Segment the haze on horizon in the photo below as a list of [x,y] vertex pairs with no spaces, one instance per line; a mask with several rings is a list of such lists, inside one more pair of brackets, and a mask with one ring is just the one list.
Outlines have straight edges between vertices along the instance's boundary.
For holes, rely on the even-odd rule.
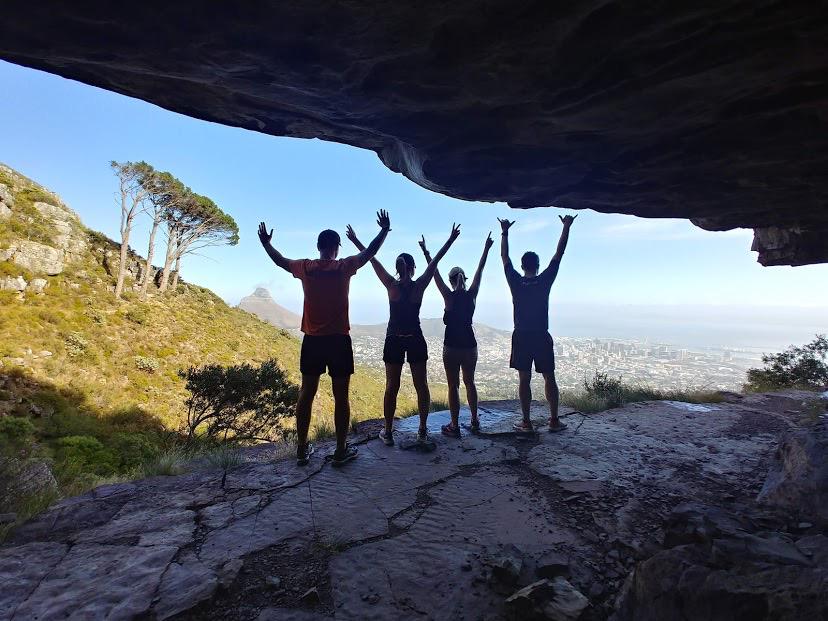
[[[462,235],[442,264],[444,272],[456,264],[473,273],[488,230],[495,238],[479,298],[477,320],[499,328],[511,328],[511,304],[499,260],[497,216],[517,220],[511,242],[514,261],[527,249],[536,250],[544,263],[553,253],[560,230],[558,215],[571,212],[559,209],[511,210],[505,204],[468,203],[430,192],[383,167],[375,154],[334,143],[273,137],[192,119],[141,101],[0,61],[0,79],[11,96],[0,99],[0,114],[3,142],[0,160],[59,194],[89,227],[118,239],[118,213],[114,198],[116,183],[108,161],[145,160],[162,170],[169,170],[197,192],[211,197],[237,220],[242,233],[239,246],[210,249],[205,256],[187,257],[181,274],[185,280],[209,287],[233,305],[260,285],[269,289],[276,301],[295,312],[301,311],[301,285],[271,263],[260,247],[255,229],[261,219],[276,229],[274,244],[291,259],[315,255],[315,238],[321,228],[335,228],[343,236],[343,255],[354,252],[343,233],[349,222],[366,241],[375,234],[374,212],[381,207],[390,210],[393,230],[378,257],[390,269],[398,252],[410,251],[420,268],[425,264],[416,242],[423,233],[433,251],[444,242],[453,221],[462,223]],[[552,335],[636,338],[696,345],[721,344],[775,348],[810,340],[815,332],[828,332],[828,265],[762,268],[750,250],[752,231],[706,232],[683,220],[640,218],[583,211],[579,213],[551,300]],[[387,300],[372,270],[366,266],[352,282],[352,323],[379,323],[387,320]],[[441,300],[432,286],[424,302],[422,317],[441,316]],[[148,223],[142,220],[135,230],[132,247],[145,254]]]

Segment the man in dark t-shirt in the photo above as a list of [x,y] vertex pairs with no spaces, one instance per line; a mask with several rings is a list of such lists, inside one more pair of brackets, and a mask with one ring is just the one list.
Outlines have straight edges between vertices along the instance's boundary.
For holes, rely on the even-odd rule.
[[530,415],[532,363],[536,371],[544,376],[546,397],[550,408],[549,431],[560,431],[566,427],[558,419],[559,392],[555,377],[555,363],[553,339],[548,331],[549,295],[568,241],[570,228],[576,216],[567,215],[560,218],[563,224],[563,230],[555,254],[545,270],[539,274],[539,257],[533,252],[526,252],[521,259],[522,276],[515,270],[509,257],[508,232],[514,222],[507,219],[498,219],[501,226],[501,255],[507,281],[511,290],[514,312],[514,326],[510,362],[510,367],[519,371],[519,391],[523,420],[515,426],[518,431],[533,431]]

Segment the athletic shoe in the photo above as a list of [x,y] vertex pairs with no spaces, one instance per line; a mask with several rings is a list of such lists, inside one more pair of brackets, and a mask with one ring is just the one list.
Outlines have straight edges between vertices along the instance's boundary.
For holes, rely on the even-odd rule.
[[297,447],[297,466],[304,466],[308,464],[311,455],[315,452],[315,448],[312,443],[308,443],[303,447],[301,446]]
[[378,433],[378,438],[387,446],[393,446],[394,444],[393,432],[390,434],[386,434],[385,428]]
[[336,467],[340,467],[346,463],[354,459],[358,456],[358,450],[347,443],[343,450],[338,449],[334,452],[332,460],[332,466]]
[[426,443],[431,442],[427,429],[418,429],[417,436],[417,443]]
[[441,433],[446,436],[459,439],[461,438],[461,434],[459,426],[456,427],[450,424],[446,424],[441,426]]

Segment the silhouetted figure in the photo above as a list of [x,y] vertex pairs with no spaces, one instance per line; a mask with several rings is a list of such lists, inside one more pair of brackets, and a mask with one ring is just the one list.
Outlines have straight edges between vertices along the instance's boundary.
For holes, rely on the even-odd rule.
[[264,223],[260,223],[258,231],[259,239],[274,263],[303,282],[304,300],[301,329],[304,334],[300,356],[301,386],[296,408],[297,442],[297,465],[307,464],[314,447],[307,441],[313,401],[318,389],[319,379],[326,369],[331,377],[335,408],[334,415],[337,447],[333,457],[333,466],[339,466],[356,457],[359,451],[346,443],[350,420],[349,390],[350,376],[355,372],[348,311],[348,291],[351,277],[375,255],[384,241],[390,228],[390,218],[383,209],[376,214],[380,231],[373,241],[357,255],[337,260],[340,244],[340,236],[334,230],[323,230],[318,237],[319,259],[290,260],[281,255],[271,244],[273,229],[268,233]]
[[558,419],[559,391],[555,378],[555,363],[553,339],[548,331],[548,304],[551,287],[556,277],[568,240],[570,228],[576,216],[559,217],[564,225],[555,254],[546,269],[539,274],[539,257],[533,252],[526,252],[521,258],[522,276],[515,270],[509,257],[508,232],[514,221],[498,218],[501,226],[501,255],[507,280],[512,294],[514,314],[514,326],[510,362],[510,367],[519,371],[519,393],[523,418],[522,423],[515,426],[518,431],[533,431],[530,417],[531,391],[531,369],[534,362],[536,372],[543,374],[545,382],[545,393],[550,408],[549,431],[560,431],[566,427]]
[[[427,419],[430,406],[430,397],[427,381],[426,362],[428,358],[427,345],[421,330],[419,314],[424,292],[432,278],[438,263],[459,235],[459,225],[453,225],[449,238],[418,279],[414,280],[415,265],[413,257],[407,253],[400,254],[396,260],[397,279],[393,278],[375,257],[370,261],[378,277],[388,291],[390,314],[383,353],[386,370],[386,386],[384,400],[385,429],[378,436],[388,446],[393,445],[393,423],[403,364],[407,358],[417,396],[420,421],[417,439],[420,443],[428,442]],[[358,249],[365,248],[349,225],[346,235]]]
[[[444,338],[443,359],[448,385],[448,398],[451,422],[442,426],[442,433],[450,437],[460,438],[459,415],[459,386],[461,369],[471,416],[470,429],[474,432],[479,431],[478,406],[478,396],[474,378],[478,356],[477,343],[472,325],[476,302],[487,257],[493,243],[490,233],[484,243],[484,249],[470,287],[466,286],[466,275],[460,267],[453,267],[449,272],[449,281],[451,288],[446,285],[437,269],[435,269],[434,280],[444,300],[445,306],[443,321],[446,326]],[[427,261],[432,261],[423,237],[419,244]]]

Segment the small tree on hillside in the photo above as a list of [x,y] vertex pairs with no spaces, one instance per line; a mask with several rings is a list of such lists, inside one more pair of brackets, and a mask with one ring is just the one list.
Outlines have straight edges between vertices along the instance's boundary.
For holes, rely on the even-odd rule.
[[227,367],[211,364],[179,371],[179,376],[186,381],[186,389],[191,393],[185,402],[187,409],[187,437],[192,441],[199,433],[211,439],[226,439],[230,437],[237,441],[274,441],[284,436],[282,419],[293,415],[299,388],[290,381],[275,360],[269,360],[256,367],[246,363]]
[[210,246],[227,245],[236,245],[239,240],[238,227],[234,219],[219,208],[210,198],[192,192],[187,188],[183,188],[180,200],[174,203],[165,215],[168,234],[168,246],[164,269],[159,289],[164,292],[168,287],[172,264],[175,262],[176,272],[173,282],[173,289],[177,284],[182,256]]
[[130,237],[136,216],[145,210],[148,202],[149,193],[143,181],[154,172],[151,166],[144,162],[135,163],[131,162],[119,163],[111,160],[110,165],[119,180],[119,190],[117,195],[120,206],[121,219],[120,226],[121,241],[120,250],[120,258],[115,289],[115,298],[121,298],[126,272],[129,242]]
[[763,369],[751,369],[747,371],[748,381],[744,389],[756,391],[786,388],[822,389],[828,386],[828,338],[824,335],[816,335],[815,340],[801,347],[792,346],[780,353],[762,355]]
[[177,181],[170,173],[153,171],[142,179],[142,184],[148,192],[148,206],[146,210],[152,220],[144,272],[140,292],[141,298],[145,297],[150,283],[153,279],[152,266],[155,240],[158,229],[164,219],[168,204],[171,199],[171,193]]

